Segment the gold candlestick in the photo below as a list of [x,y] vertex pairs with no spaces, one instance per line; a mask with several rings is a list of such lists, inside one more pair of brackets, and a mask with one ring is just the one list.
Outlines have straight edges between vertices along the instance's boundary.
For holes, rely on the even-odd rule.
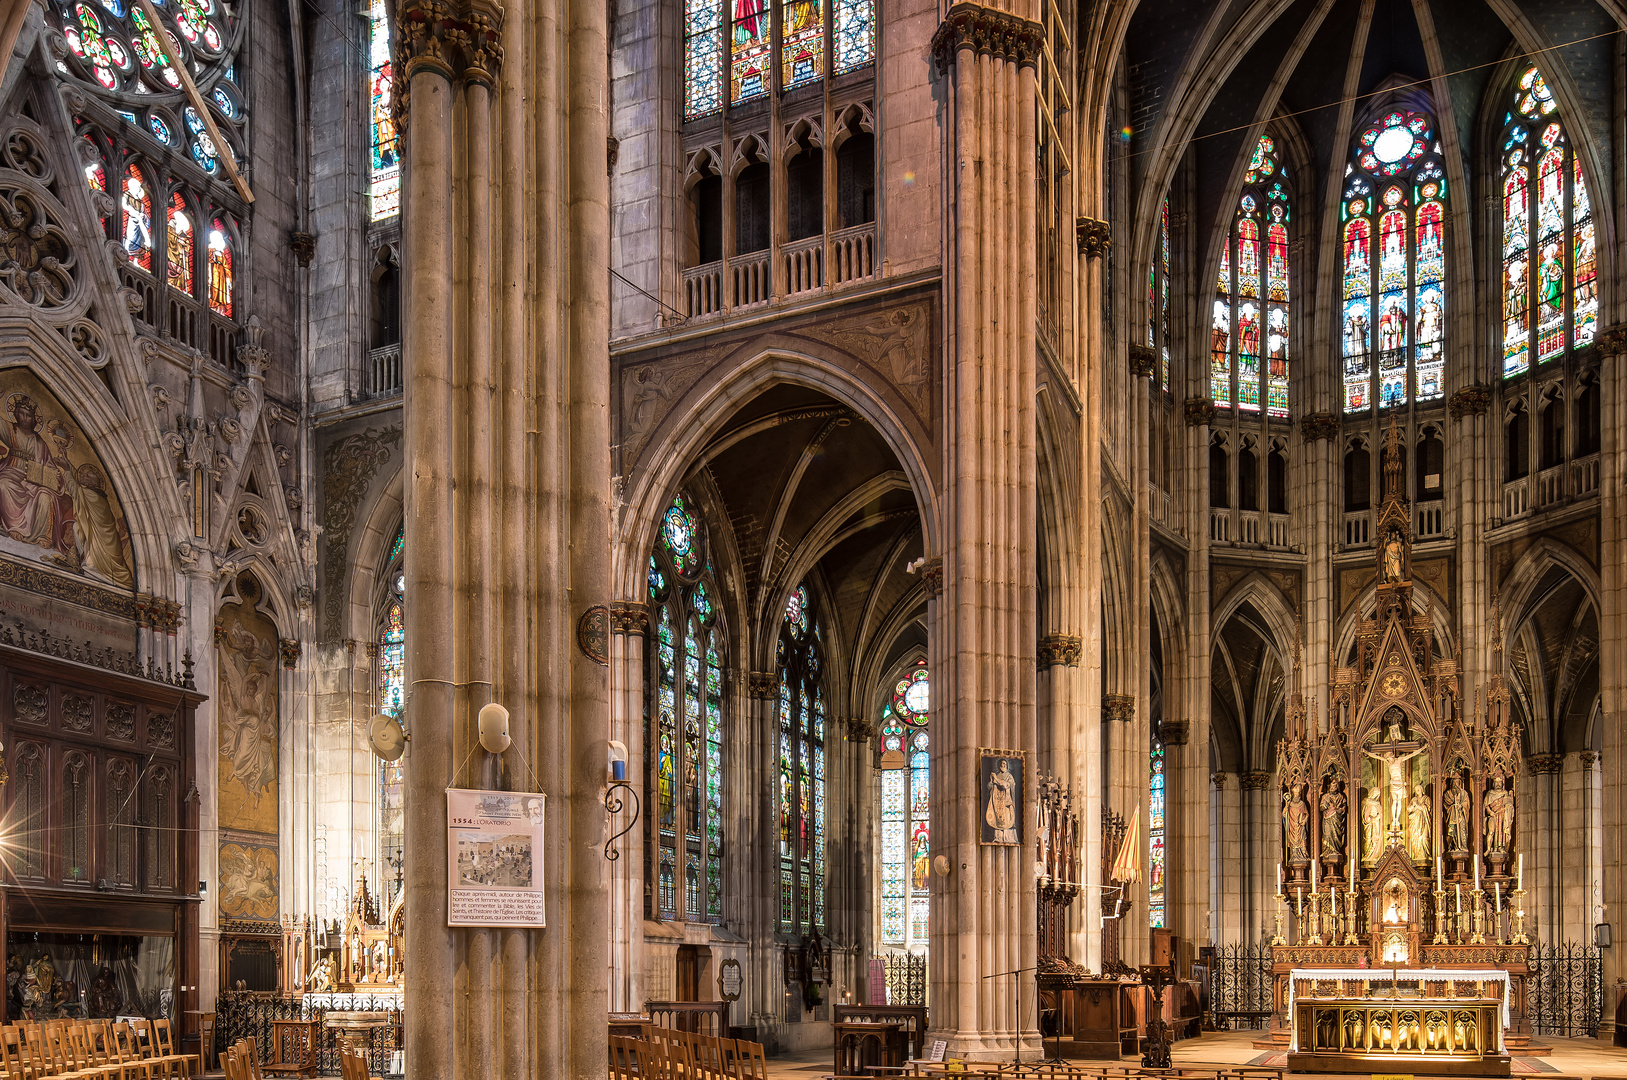
[[1436,903],[1436,932],[1431,944],[1439,945],[1448,944],[1446,929],[1448,915],[1445,904],[1446,893],[1444,888],[1437,888],[1434,892]]
[[1303,943],[1311,945],[1320,945],[1324,944],[1321,932],[1321,905],[1319,892],[1312,892],[1310,899],[1310,920],[1311,934],[1309,938],[1305,940],[1302,929],[1301,934]]
[[1485,944],[1486,940],[1484,935],[1485,921],[1484,901],[1485,894],[1483,889],[1477,888],[1472,891],[1473,902],[1472,907],[1472,916],[1473,932],[1470,938],[1470,944]]
[[1360,944],[1356,931],[1356,920],[1357,894],[1352,881],[1352,887],[1347,891],[1348,903],[1345,921],[1347,929],[1344,944],[1348,946]]
[[1523,897],[1526,891],[1522,888],[1518,888],[1513,891],[1515,905],[1513,915],[1513,923],[1511,937],[1511,944],[1520,945],[1529,944],[1529,940],[1525,932],[1524,925]]
[[1275,919],[1275,932],[1270,943],[1273,947],[1287,944],[1283,932],[1285,894],[1280,892],[1275,895],[1276,904]]

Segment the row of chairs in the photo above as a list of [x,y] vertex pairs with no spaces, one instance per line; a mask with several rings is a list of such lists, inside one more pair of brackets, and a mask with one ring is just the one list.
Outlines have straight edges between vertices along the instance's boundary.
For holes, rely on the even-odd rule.
[[1165,1069],[1142,1067],[1125,1063],[1073,1061],[1063,1063],[1043,1062],[1004,1064],[939,1063],[916,1061],[903,1068],[892,1070],[874,1070],[875,1075],[895,1074],[915,1077],[996,1078],[1004,1080],[1132,1080],[1139,1077],[1148,1080],[1283,1080],[1286,1070],[1280,1067],[1256,1066],[1182,1066]]
[[766,1056],[762,1044],[745,1040],[728,1039],[663,1028],[651,1028],[640,1038],[611,1036],[609,1040],[610,1080],[767,1080]]
[[220,1063],[228,1080],[262,1080],[262,1075],[257,1044],[253,1038],[238,1039],[220,1054]]
[[132,1080],[188,1080],[202,1073],[200,1057],[176,1052],[169,1020],[116,1023],[105,1020],[24,1022],[0,1027],[0,1064],[4,1070],[4,1080]]

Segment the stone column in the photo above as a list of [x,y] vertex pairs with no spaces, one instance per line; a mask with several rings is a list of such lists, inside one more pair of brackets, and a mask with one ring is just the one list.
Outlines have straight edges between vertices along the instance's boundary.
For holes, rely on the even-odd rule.
[[[1600,674],[1602,750],[1602,831],[1605,838],[1601,864],[1603,920],[1627,935],[1627,858],[1622,837],[1627,831],[1627,757],[1627,491],[1627,368],[1621,361],[1627,353],[1627,328],[1618,325],[1600,335],[1601,442],[1599,495],[1601,534]],[[1618,947],[1603,951],[1603,985],[1609,987],[1627,976],[1627,949]],[[1608,996],[1600,1038],[1610,1039],[1615,1028]],[[1617,259],[1623,258],[1624,248],[1618,240]]]
[[1243,851],[1242,888],[1238,898],[1244,942],[1256,941],[1263,925],[1269,925],[1274,915],[1275,869],[1279,852],[1277,821],[1271,785],[1272,774],[1264,771],[1250,771],[1239,775],[1243,794],[1243,823],[1239,831]]
[[[1036,731],[1036,574],[1026,557],[1036,533],[1035,373],[1036,369],[1035,64],[1042,31],[1025,8],[1015,13],[963,2],[950,9],[932,44],[944,82],[946,159],[953,162],[946,209],[951,247],[945,262],[945,291],[953,300],[944,387],[946,513],[941,595],[929,605],[935,704],[934,777],[933,798],[934,847],[951,861],[951,872],[934,893],[934,924],[947,928],[931,955],[932,1027],[955,1055],[977,1061],[1006,1058],[1014,1049],[1017,1001],[1033,1002],[1032,974],[1004,974],[1033,966],[1037,942],[1031,843]],[[1022,752],[1026,763],[1018,845],[983,844],[982,748]],[[1025,1024],[1028,1053],[1038,1051],[1037,1030]]]
[[646,794],[643,701],[646,664],[645,644],[649,626],[646,608],[640,603],[623,601],[611,605],[611,681],[610,738],[627,747],[626,775],[633,792],[617,792],[624,810],[610,821],[613,833],[629,826],[634,810],[638,811],[638,824],[614,845],[618,857],[610,871],[611,947],[610,1011],[636,1011],[642,1008],[644,884],[643,839],[653,807],[642,805]]

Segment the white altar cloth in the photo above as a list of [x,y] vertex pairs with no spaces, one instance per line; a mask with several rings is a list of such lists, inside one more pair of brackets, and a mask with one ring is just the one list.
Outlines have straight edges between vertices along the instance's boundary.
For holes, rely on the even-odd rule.
[[1368,968],[1292,969],[1289,974],[1288,1002],[1289,1016],[1294,1017],[1293,1009],[1297,993],[1297,979],[1366,979],[1370,984],[1369,991],[1376,994],[1381,985],[1390,981],[1392,974],[1397,981],[1452,981],[1458,984],[1480,982],[1499,982],[1503,984],[1501,999],[1501,1019],[1505,1032],[1511,1025],[1508,972],[1501,969],[1425,969],[1372,967]]

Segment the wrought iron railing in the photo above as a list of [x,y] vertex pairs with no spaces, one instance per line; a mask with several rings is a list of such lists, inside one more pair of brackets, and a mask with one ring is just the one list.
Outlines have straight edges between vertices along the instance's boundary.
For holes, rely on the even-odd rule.
[[1601,959],[1598,950],[1591,945],[1573,942],[1548,945],[1532,945],[1528,955],[1529,973],[1526,980],[1526,1014],[1533,1033],[1540,1036],[1595,1037],[1601,1015],[1602,995]]
[[891,954],[875,958],[883,962],[888,994],[888,1004],[894,1006],[925,1006],[926,1000],[927,965],[925,956],[912,954]]
[[1215,1029],[1269,1027],[1273,992],[1271,971],[1273,960],[1272,949],[1267,945],[1232,944],[1215,946],[1211,968],[1210,1007]]
[[330,1006],[314,1003],[308,1005],[304,997],[284,997],[269,993],[244,991],[223,993],[216,1003],[215,1052],[219,1053],[239,1039],[254,1038],[261,1065],[272,1062],[272,1020],[314,1020],[319,1026],[318,1075],[340,1075],[339,1042],[336,1033],[322,1025],[328,1011],[384,1012],[392,1014],[394,1022],[369,1033],[367,1051],[369,1075],[381,1077],[394,1074],[393,1058],[398,1046],[400,996],[391,995],[345,994],[322,995],[333,1002]]

